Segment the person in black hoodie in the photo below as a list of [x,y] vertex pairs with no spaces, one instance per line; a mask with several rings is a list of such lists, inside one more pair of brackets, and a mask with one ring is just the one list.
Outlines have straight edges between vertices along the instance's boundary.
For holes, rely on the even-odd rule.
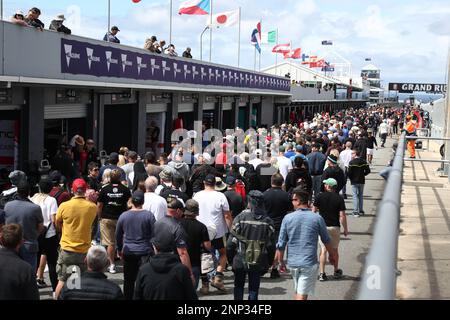
[[[258,300],[258,294],[260,285],[261,277],[269,269],[269,259],[268,252],[274,249],[275,244],[273,220],[268,216],[264,208],[264,196],[259,190],[253,190],[248,194],[249,202],[249,209],[244,211],[235,218],[232,225],[231,234],[228,240],[227,251],[227,257],[232,266],[235,277],[234,284],[234,300],[243,300],[245,281],[247,274],[249,279],[249,300]],[[261,251],[256,261],[250,262],[247,254],[253,245],[258,246]],[[252,251],[253,255],[256,252]]]
[[134,300],[198,300],[189,269],[181,263],[179,256],[173,252],[173,242],[171,237],[167,237],[165,233],[157,231],[151,241],[154,248],[155,254],[148,263],[144,264],[140,269],[135,284]]
[[[344,171],[337,165],[338,161],[338,160],[336,156],[332,154],[331,154],[327,157],[328,165],[328,166],[324,171],[322,175],[322,181],[329,179],[327,178],[332,178],[336,180],[338,184],[334,190],[335,192],[339,193],[342,189],[343,188],[346,181]],[[321,189],[322,193],[323,192],[325,191],[324,184],[322,184]]]
[[360,150],[352,150],[352,159],[349,164],[348,173],[348,177],[351,182],[353,194],[353,213],[354,217],[359,217],[360,215],[364,215],[363,204],[363,195],[365,182],[365,178],[371,171],[369,166],[367,162],[361,155]]
[[290,171],[286,177],[285,184],[285,190],[290,193],[297,187],[301,187],[311,195],[312,193],[312,179],[309,173],[309,169],[304,168],[304,160],[300,157],[296,157],[294,160],[294,168]]

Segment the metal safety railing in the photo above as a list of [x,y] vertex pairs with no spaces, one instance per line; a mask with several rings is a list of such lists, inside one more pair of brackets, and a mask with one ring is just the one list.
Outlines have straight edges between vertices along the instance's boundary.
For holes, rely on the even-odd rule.
[[405,148],[407,140],[416,140],[421,139],[425,140],[450,141],[449,137],[439,138],[412,136],[406,136],[404,132],[400,137],[397,149],[382,200],[378,208],[377,217],[371,249],[366,259],[359,291],[358,300],[392,300],[396,298],[396,278],[398,274],[397,266],[398,246],[400,216],[401,204],[401,191],[403,176],[403,169],[404,161],[435,162],[450,163],[450,159],[437,160],[431,159],[413,159],[405,158]]
[[405,134],[401,135],[397,149],[382,200],[378,209],[372,244],[370,251],[366,259],[359,291],[358,300],[395,300],[396,292],[397,260],[399,229],[401,197],[401,190],[403,175],[403,168],[405,148]]

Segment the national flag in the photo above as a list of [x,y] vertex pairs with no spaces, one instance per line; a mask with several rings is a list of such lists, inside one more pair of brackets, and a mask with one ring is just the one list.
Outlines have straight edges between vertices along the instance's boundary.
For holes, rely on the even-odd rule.
[[304,63],[308,57],[309,59],[309,56],[303,53],[301,57],[301,58]]
[[[212,16],[212,26],[215,27],[221,27],[221,26],[225,27],[229,27],[234,25],[238,23],[239,19],[239,9],[235,9],[237,10],[231,11],[223,12]],[[207,22],[209,25],[209,18]]]
[[255,46],[255,47],[261,55],[261,24],[262,23],[258,22],[256,29],[253,30],[251,38],[251,44]]
[[179,13],[180,15],[184,14],[193,15],[206,15],[210,13],[210,0],[189,0],[182,3],[179,8]]
[[322,45],[333,45],[333,42],[330,40],[324,40],[323,42],[322,40]]
[[315,63],[317,60],[318,56],[309,56],[309,60],[306,60],[301,63],[303,64],[308,64]]
[[301,48],[297,48],[287,53],[284,53],[284,59],[300,59],[301,57]]
[[272,52],[277,53],[289,53],[291,50],[291,45],[289,44],[280,44],[273,47]]
[[138,3],[142,0],[132,0],[133,3]]
[[277,42],[277,31],[275,30],[273,31],[267,32],[263,32],[261,38],[261,43],[264,44],[276,44]]
[[321,59],[310,63],[310,68],[321,68],[325,66],[325,62],[324,59]]

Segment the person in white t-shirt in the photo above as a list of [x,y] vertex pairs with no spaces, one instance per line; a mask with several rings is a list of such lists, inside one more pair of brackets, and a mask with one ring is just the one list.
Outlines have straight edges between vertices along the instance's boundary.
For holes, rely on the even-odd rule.
[[225,293],[226,291],[223,281],[224,276],[223,273],[225,270],[227,261],[225,243],[225,237],[232,225],[232,216],[226,196],[222,193],[215,190],[216,179],[214,175],[208,174],[204,180],[204,190],[196,193],[193,199],[197,201],[199,205],[199,214],[198,219],[201,223],[205,224],[208,230],[215,230],[215,236],[211,239],[211,243],[214,250],[218,250],[220,255],[216,275],[210,285]]
[[133,185],[134,173],[134,165],[136,162],[138,158],[138,154],[134,151],[129,151],[127,157],[128,162],[120,168],[125,172],[125,173],[127,180],[128,185],[131,189]]
[[155,191],[158,185],[158,181],[156,177],[151,176],[146,179],[145,184],[146,192],[144,195],[144,200],[143,209],[151,212],[154,216],[156,221],[160,220],[163,216],[167,215],[167,201],[161,196],[156,194]]
[[290,159],[285,157],[285,148],[284,146],[280,146],[279,149],[279,155],[277,158],[277,166],[281,175],[283,176],[284,180],[286,180],[287,175],[289,172],[289,171],[293,169],[292,163]]
[[39,183],[39,193],[36,193],[30,200],[41,207],[45,229],[38,239],[39,247],[38,257],[40,257],[40,262],[36,277],[37,279],[37,284],[38,288],[45,288],[47,285],[44,280],[44,272],[46,264],[48,264],[49,270],[49,275],[52,287],[52,291],[54,292],[58,283],[56,268],[58,253],[58,239],[55,227],[55,219],[58,208],[56,199],[48,195],[54,186],[49,179],[43,178]]
[[381,147],[384,147],[389,131],[389,125],[387,124],[387,120],[383,120],[379,127],[379,134],[382,141]]
[[342,190],[342,194],[345,200],[346,198],[347,200],[346,189],[347,179],[347,175],[349,164],[349,163],[352,159],[352,144],[349,140],[346,145],[346,149],[342,151],[339,155],[338,162],[341,168],[344,172],[345,177],[345,181],[344,186]]
[[257,167],[264,162],[261,158],[263,154],[262,150],[261,149],[257,149],[255,152],[256,158],[253,159],[249,161],[249,164],[253,165],[255,170],[256,170]]

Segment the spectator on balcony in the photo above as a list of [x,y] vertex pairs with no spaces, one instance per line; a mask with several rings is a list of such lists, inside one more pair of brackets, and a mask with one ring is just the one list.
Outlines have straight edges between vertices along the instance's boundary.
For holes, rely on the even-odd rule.
[[63,25],[63,21],[65,21],[66,20],[64,16],[64,14],[58,14],[55,18],[53,21],[52,19],[49,29],[52,30],[59,32],[61,32],[67,34],[71,34],[71,30],[65,26]]
[[183,52],[182,56],[185,58],[189,58],[191,59],[193,58],[191,54],[191,49],[190,47],[186,47],[188,48]]
[[154,43],[155,47],[155,52],[160,54],[164,53],[167,48],[165,47],[166,45],[166,41],[162,40],[159,43],[159,44],[156,42]]
[[157,37],[155,36],[150,37],[152,38],[147,38],[145,42],[144,49],[149,50],[151,52],[155,52],[156,46],[155,48],[155,44],[160,45],[158,44],[157,43]]
[[106,33],[103,39],[104,41],[116,43],[120,43],[120,41],[116,36],[119,31],[120,31],[118,27],[117,26],[113,26],[110,31]]
[[172,44],[170,44],[168,48],[165,50],[165,54],[167,54],[171,56],[177,57],[178,55],[176,51],[175,50],[175,46]]
[[11,18],[11,22],[18,25],[24,26],[28,26],[27,22],[23,19],[25,19],[23,12],[20,10],[18,10]]
[[41,14],[41,12],[39,8],[34,7],[29,10],[28,14],[25,18],[25,22],[30,26],[34,27],[40,30],[41,31],[43,31],[44,27],[44,23],[38,19]]

